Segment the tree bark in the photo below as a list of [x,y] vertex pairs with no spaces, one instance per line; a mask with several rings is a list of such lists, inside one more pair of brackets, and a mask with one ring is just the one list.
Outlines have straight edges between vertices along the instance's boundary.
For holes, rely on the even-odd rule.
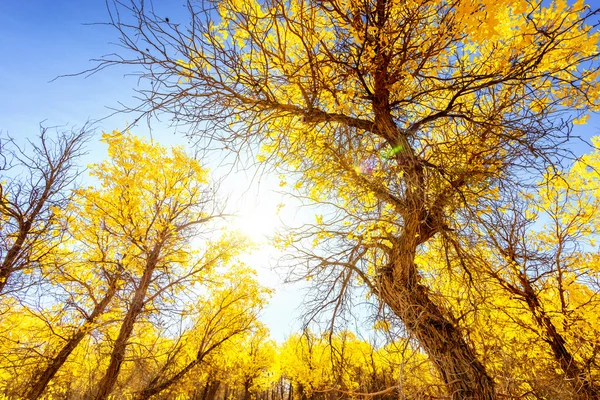
[[447,387],[448,394],[455,400],[462,399],[490,400],[495,398],[495,388],[493,380],[487,373],[484,366],[479,360],[475,352],[464,339],[458,327],[454,325],[441,308],[430,298],[428,288],[419,283],[420,278],[414,261],[417,247],[431,238],[440,228],[432,224],[423,216],[423,212],[412,211],[403,215],[404,223],[404,230],[390,253],[390,264],[382,270],[379,277],[380,297],[403,322],[407,329],[421,344],[438,369]]
[[442,376],[452,399],[467,399],[490,400],[495,398],[494,381],[489,377],[473,350],[467,344],[456,327],[446,318],[440,309],[429,297],[427,288],[414,282],[395,279],[391,276],[382,276],[382,298],[397,316],[401,318],[409,332],[414,335],[434,362]]
[[[143,390],[138,393],[136,397],[137,400],[143,400],[148,399],[164,390],[173,384],[178,381],[185,375],[194,367],[199,364],[203,360],[200,358],[196,358],[185,366],[185,367],[172,377],[163,382],[158,385],[158,376]],[[202,399],[204,400],[204,394]]]
[[202,393],[201,400],[207,400],[208,391],[209,387],[210,384],[208,380],[207,380],[204,386]]
[[219,389],[221,384],[221,382],[217,380],[217,381],[212,382],[209,387],[209,389],[207,395],[207,400],[215,400]]
[[[380,269],[379,296],[403,322],[409,332],[414,335],[434,362],[443,378],[452,399],[469,399],[486,400],[495,398],[494,383],[472,348],[466,343],[459,330],[430,298],[426,287],[418,283],[419,277],[415,263],[416,249],[444,228],[443,209],[453,192],[427,193],[428,184],[421,160],[416,156],[409,140],[423,124],[423,120],[405,130],[399,128],[393,118],[390,103],[390,72],[388,68],[394,55],[382,48],[377,49],[372,101],[374,117],[373,132],[389,143],[390,148],[398,149],[394,157],[396,163],[403,173],[404,192],[400,204],[395,205],[402,210],[403,228],[393,244],[388,265]],[[377,0],[375,4],[375,25],[384,30],[388,17],[388,0]],[[397,198],[395,194],[389,193],[389,197]]]
[[250,400],[250,393],[249,389],[252,383],[252,381],[250,380],[246,380],[244,383],[244,395],[243,400]]
[[35,218],[41,209],[43,203],[39,203],[35,208],[31,217],[27,220],[19,221],[20,225],[19,232],[15,241],[6,254],[6,256],[0,266],[0,294],[2,294],[10,276],[15,270],[15,266],[21,255],[21,252],[27,238],[30,233],[32,225],[32,218]]

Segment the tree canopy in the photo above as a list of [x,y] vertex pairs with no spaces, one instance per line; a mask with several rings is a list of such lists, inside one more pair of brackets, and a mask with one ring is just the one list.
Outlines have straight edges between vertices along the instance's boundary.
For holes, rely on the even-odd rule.
[[[130,109],[149,117],[167,115],[200,144],[217,145],[239,152],[255,150],[257,162],[275,169],[291,194],[316,207],[315,219],[281,234],[274,242],[289,250],[285,264],[314,287],[308,316],[326,315],[322,333],[307,328],[282,343],[274,343],[257,317],[270,292],[238,258],[250,243],[214,222],[225,214],[205,166],[184,151],[117,131],[103,135],[109,159],[89,167],[96,185],[65,191],[73,176],[70,157],[80,153],[83,134],[58,141],[58,157],[47,151],[43,134],[32,166],[19,162],[30,173],[1,182],[2,266],[0,275],[0,393],[7,398],[166,398],[262,400],[329,400],[360,397],[477,399],[520,398],[598,399],[600,395],[599,267],[596,243],[600,219],[598,138],[593,139],[586,155],[575,154],[572,145],[574,124],[584,124],[600,105],[598,10],[583,1],[393,0],[250,0],[188,1],[184,13],[168,18],[142,0],[109,2],[110,25],[117,29],[122,49],[99,60],[93,71],[124,64],[141,68],[141,102]],[[357,301],[374,304],[373,334],[367,340],[348,330],[344,318],[356,311]],[[43,194],[55,169],[59,177],[56,190]],[[30,274],[36,293],[25,291],[21,274]]]
[[[308,264],[332,286],[321,300],[339,310],[354,279],[360,279],[398,319],[429,355],[453,398],[494,398],[496,391],[493,379],[450,306],[433,294],[426,275],[441,273],[440,268],[451,269],[455,258],[465,274],[473,277],[481,271],[464,254],[464,242],[490,224],[489,209],[507,207],[534,188],[542,177],[551,176],[569,154],[565,146],[573,123],[582,123],[598,106],[598,33],[593,20],[599,11],[580,1],[531,2],[453,1],[281,1],[228,0],[216,2],[189,2],[187,21],[171,21],[156,14],[142,2],[115,2],[111,24],[119,30],[124,51],[116,58],[106,57],[97,68],[122,63],[142,66],[151,87],[141,92],[145,99],[139,111],[169,113],[177,123],[191,123],[191,135],[207,135],[242,145],[248,142],[261,143],[261,160],[270,160],[294,175],[298,186],[309,199],[332,206],[327,218],[318,217],[312,232],[318,244],[331,251],[308,257]],[[578,369],[569,373],[572,363],[557,339],[548,339],[566,376],[583,396],[597,396],[597,387]],[[529,296],[526,284],[518,289],[540,324],[551,330]],[[446,263],[420,263],[443,248]],[[521,281],[539,282],[523,271]]]

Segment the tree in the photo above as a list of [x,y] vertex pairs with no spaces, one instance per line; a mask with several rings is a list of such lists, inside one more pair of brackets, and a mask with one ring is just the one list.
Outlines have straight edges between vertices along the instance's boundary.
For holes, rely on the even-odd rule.
[[[539,336],[548,345],[553,357],[576,396],[587,399],[600,397],[600,390],[594,377],[596,351],[592,350],[600,339],[594,315],[599,304],[595,298],[600,290],[595,282],[598,266],[585,248],[595,244],[599,223],[597,210],[600,200],[598,189],[600,178],[597,167],[600,160],[597,150],[582,157],[567,171],[551,171],[544,177],[538,193],[513,193],[513,200],[509,206],[497,204],[490,212],[480,218],[486,236],[478,241],[486,243],[492,254],[487,257],[494,259],[485,270],[510,294],[525,304],[540,332]],[[543,229],[533,229],[535,221],[548,221]],[[573,330],[576,325],[583,329],[587,334],[585,339]],[[593,143],[598,143],[598,138],[592,138]]]
[[[257,325],[258,313],[262,308],[266,300],[267,290],[259,286],[250,270],[243,268],[233,268],[223,273],[212,286],[204,299],[199,299],[189,313],[193,315],[194,325],[178,339],[179,345],[175,350],[170,352],[167,360],[162,366],[159,371],[137,395],[138,400],[151,398],[178,383],[197,366],[232,342],[239,344],[236,338],[248,336]],[[178,352],[187,353],[188,357],[183,357],[186,361],[178,360]],[[232,351],[239,352],[239,345],[234,347]]]
[[193,249],[190,242],[202,232],[206,233],[212,231],[210,221],[222,216],[212,188],[208,185],[208,173],[199,163],[186,155],[182,148],[172,148],[170,154],[159,145],[116,132],[103,138],[109,143],[110,161],[99,165],[92,171],[102,184],[102,190],[89,189],[82,192],[82,228],[106,229],[116,243],[110,250],[120,258],[125,271],[127,287],[124,316],[113,345],[108,366],[95,395],[96,399],[106,399],[115,385],[136,322],[142,317],[149,318],[160,306],[167,307],[174,302],[183,284],[201,283],[217,267],[229,261],[241,248],[241,242],[234,237],[225,237],[205,242],[203,254]]
[[68,203],[68,189],[78,175],[75,162],[83,153],[85,144],[89,137],[88,129],[84,126],[80,131],[58,132],[54,139],[45,127],[41,127],[38,143],[29,142],[30,150],[23,148],[11,137],[1,138],[0,170],[3,176],[0,182],[0,295],[21,290],[26,283],[22,281],[11,281],[17,273],[27,271],[31,273],[43,263],[43,258],[56,243],[62,234],[60,226],[56,224],[56,211],[65,207]]
[[267,328],[260,323],[254,330],[247,335],[243,336],[239,336],[235,342],[229,343],[229,348],[227,352],[223,354],[225,361],[230,367],[226,370],[228,374],[226,382],[229,386],[239,389],[238,393],[242,400],[251,400],[257,394],[269,388],[279,377],[275,376],[273,367],[276,362],[276,346],[274,341],[269,338],[269,332]]
[[48,255],[42,268],[45,278],[52,287],[46,287],[45,292],[41,297],[42,302],[62,306],[57,308],[51,306],[38,312],[38,318],[45,320],[50,329],[49,335],[59,339],[60,343],[44,353],[44,361],[40,363],[40,368],[33,374],[24,397],[30,399],[38,399],[46,390],[48,385],[82,341],[111,318],[119,317],[118,306],[113,299],[122,294],[127,278],[123,257],[117,251],[122,244],[105,223],[88,224],[90,216],[85,209],[85,197],[75,195],[70,198],[70,204],[63,210],[57,211],[57,218],[64,230],[64,234],[61,241]]
[[[262,144],[263,157],[294,173],[309,199],[331,205],[335,212],[316,221],[316,241],[336,252],[312,258],[314,270],[328,277],[338,272],[339,291],[347,291],[351,278],[358,277],[399,318],[436,365],[451,398],[495,398],[494,382],[449,310],[433,299],[415,260],[436,237],[460,236],[469,210],[475,213],[484,200],[500,197],[499,187],[521,184],[567,155],[561,145],[569,136],[572,109],[581,123],[585,113],[598,107],[598,32],[588,21],[599,12],[579,1],[569,6],[565,1],[516,1],[507,6],[501,2],[443,1],[280,1],[226,0],[216,3],[188,2],[189,26],[158,16],[142,2],[116,3],[111,22],[120,32],[122,46],[134,52],[100,60],[99,69],[111,64],[133,64],[143,66],[151,88],[140,93],[146,98],[139,111],[172,113],[176,122],[193,124],[194,133],[241,144],[253,139]],[[344,301],[343,293],[335,292],[332,303]]]
[[98,267],[87,272],[92,275],[96,273],[107,280],[104,288],[109,302],[118,280],[123,289],[121,297],[124,311],[119,329],[112,348],[108,366],[95,395],[98,399],[107,397],[115,384],[135,325],[142,317],[149,318],[157,312],[157,308],[169,306],[184,286],[199,282],[215,268],[228,260],[240,247],[239,241],[225,237],[213,242],[207,241],[201,254],[191,248],[190,239],[203,231],[210,231],[210,221],[221,216],[214,198],[213,190],[208,184],[208,175],[198,162],[188,157],[181,148],[173,148],[169,155],[164,147],[118,132],[102,136],[109,146],[110,160],[92,167],[91,173],[100,183],[100,189],[91,187],[77,191],[76,214],[69,223],[76,239],[89,248],[90,261],[95,262]]
[[[443,293],[454,315],[460,316],[462,325],[471,338],[477,337],[478,347],[486,349],[487,365],[501,366],[498,375],[520,377],[516,380],[498,380],[505,392],[520,397],[529,390],[539,396],[589,399],[598,397],[597,377],[600,372],[596,356],[600,334],[596,328],[599,288],[597,282],[598,267],[594,248],[598,230],[598,150],[580,157],[565,171],[551,169],[541,178],[537,190],[510,186],[502,187],[503,195],[485,202],[476,214],[468,218],[473,221],[459,240],[452,239],[448,248],[439,240],[433,242],[429,253],[421,257],[420,264],[431,265],[447,260],[446,268],[434,267],[426,270],[428,286],[436,293]],[[598,143],[598,138],[592,138],[592,143]]]
[[3,395],[32,399],[57,396],[105,398],[110,395],[148,398],[167,390],[179,394],[194,386],[184,380],[189,373],[229,342],[254,330],[257,326],[258,313],[266,301],[269,290],[260,286],[250,268],[236,261],[236,256],[248,246],[247,240],[227,232],[214,221],[221,217],[223,204],[216,200],[215,187],[209,184],[207,171],[180,147],[168,149],[125,133],[103,134],[103,142],[108,144],[109,160],[88,167],[97,185],[73,190],[65,199],[64,209],[53,211],[53,222],[61,234],[45,251],[43,261],[36,265],[38,275],[44,279],[36,282],[36,292],[18,299],[8,296],[1,298],[3,318],[0,323],[0,375],[4,378],[0,389]]

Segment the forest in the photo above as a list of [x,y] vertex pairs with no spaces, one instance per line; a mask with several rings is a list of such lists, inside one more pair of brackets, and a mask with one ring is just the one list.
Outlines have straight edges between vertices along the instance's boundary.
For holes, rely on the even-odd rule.
[[[26,143],[3,133],[0,140],[0,400],[26,399],[329,400],[354,399],[600,399],[600,153],[600,140],[586,124],[600,109],[600,8],[581,0],[190,0],[169,17],[145,0],[107,1],[108,23],[117,45],[114,53],[98,56],[81,75],[98,74],[121,67],[138,77],[136,103],[119,111],[136,116],[129,128],[99,134],[88,126],[70,129],[41,128],[39,135]],[[279,175],[281,191],[313,213],[281,228],[270,240],[282,252],[277,267],[291,280],[307,284],[304,327],[281,341],[273,340],[260,314],[277,288],[264,285],[244,255],[256,250],[257,242],[235,228],[225,200],[201,155],[216,149],[251,161],[262,173]],[[161,135],[135,136],[136,123],[167,120],[189,139],[192,147],[161,144]],[[102,161],[82,166],[87,150],[100,145],[107,151]]]

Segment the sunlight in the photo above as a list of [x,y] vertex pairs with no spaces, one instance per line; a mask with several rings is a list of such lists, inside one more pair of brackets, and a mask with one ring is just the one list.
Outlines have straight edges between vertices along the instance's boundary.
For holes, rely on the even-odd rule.
[[281,226],[281,221],[277,212],[277,207],[261,205],[258,205],[254,208],[243,210],[233,219],[233,225],[234,229],[238,230],[243,234],[256,241],[261,242],[267,239],[275,234],[277,229]]

